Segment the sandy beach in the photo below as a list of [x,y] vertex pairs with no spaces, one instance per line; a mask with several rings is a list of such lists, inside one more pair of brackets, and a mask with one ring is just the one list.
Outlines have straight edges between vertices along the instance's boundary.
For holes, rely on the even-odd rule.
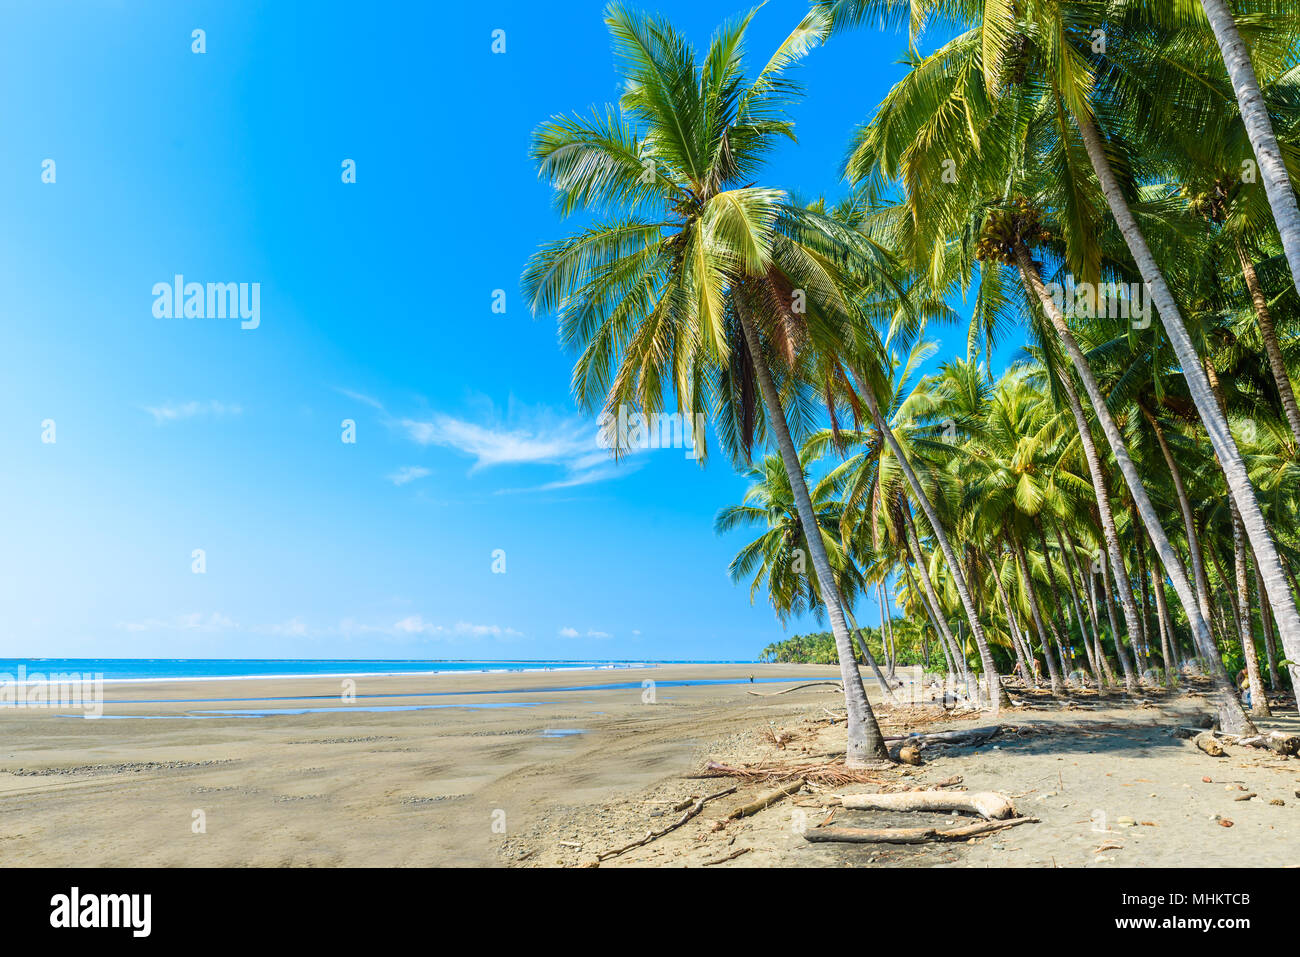
[[[728,811],[766,788],[759,783],[690,777],[711,760],[727,763],[826,761],[842,755],[843,729],[828,717],[839,695],[825,686],[772,697],[754,696],[837,674],[828,666],[670,665],[641,669],[357,678],[354,701],[342,701],[339,678],[159,682],[107,685],[104,717],[94,721],[53,711],[0,710],[0,866],[269,866],[586,865],[675,818],[666,808],[739,782],[740,788],[665,837],[603,862],[601,866],[698,865],[738,866],[871,864],[1044,866],[1281,865],[1294,863],[1293,835],[1300,812],[1300,761],[1244,748],[1213,759],[1168,732],[1209,711],[1198,698],[1151,699],[1144,708],[1014,709],[997,719],[1004,731],[986,746],[926,752],[926,764],[880,772],[908,788],[960,776],[959,788],[1001,790],[1040,822],[963,844],[905,846],[808,844],[799,833],[828,817],[831,791],[811,789],[741,821],[724,822]],[[988,724],[977,715],[957,717],[919,710],[880,712],[886,733]],[[918,816],[840,811],[834,822],[873,826],[915,822]],[[790,736],[783,749],[772,743],[764,728]],[[1296,731],[1294,714],[1266,724]],[[272,715],[216,713],[265,710]]]

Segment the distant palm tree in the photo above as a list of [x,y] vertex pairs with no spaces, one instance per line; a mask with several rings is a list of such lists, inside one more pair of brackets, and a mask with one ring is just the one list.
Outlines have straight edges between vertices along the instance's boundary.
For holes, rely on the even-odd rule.
[[[742,548],[733,559],[728,570],[734,582],[750,579],[750,601],[764,587],[780,621],[811,613],[819,617],[823,612],[818,582],[807,562],[809,552],[806,535],[781,458],[770,454],[744,473],[751,483],[741,504],[726,506],[717,515],[713,529],[720,534],[741,528],[760,528],[761,534]],[[837,534],[845,508],[833,483],[822,481],[810,491],[819,532],[833,568],[839,592],[847,607],[851,607],[863,591],[864,583],[859,570],[842,545]]]

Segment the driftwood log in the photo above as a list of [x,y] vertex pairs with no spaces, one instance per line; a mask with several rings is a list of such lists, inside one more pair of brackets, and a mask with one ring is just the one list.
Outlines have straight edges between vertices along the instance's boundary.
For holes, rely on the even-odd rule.
[[1213,734],[1209,732],[1202,732],[1193,739],[1194,744],[1198,749],[1211,756],[1219,757],[1227,754],[1223,746]]
[[[1223,743],[1271,750],[1286,757],[1300,754],[1300,735],[1275,730],[1266,734],[1259,734],[1248,736],[1241,736],[1219,731],[1208,731],[1179,727],[1172,732],[1176,737],[1191,738],[1198,748],[1216,756],[1225,753],[1222,749]],[[1209,750],[1200,743],[1201,739],[1213,739],[1219,745],[1219,752]]]
[[732,820],[753,814],[800,790],[805,785],[805,779],[801,777],[770,791],[764,793],[754,800],[733,810],[727,817]]
[[1015,808],[1011,800],[1004,795],[994,792],[963,792],[930,790],[924,791],[846,795],[841,796],[841,805],[846,809],[861,810],[955,812],[975,813],[988,820],[1000,820],[1015,817]]
[[870,829],[856,828],[818,828],[805,831],[803,835],[806,841],[814,842],[871,843],[915,844],[939,841],[960,841],[1026,823],[1036,823],[1039,819],[1028,817],[999,821],[985,821],[956,828],[940,829],[931,827]]

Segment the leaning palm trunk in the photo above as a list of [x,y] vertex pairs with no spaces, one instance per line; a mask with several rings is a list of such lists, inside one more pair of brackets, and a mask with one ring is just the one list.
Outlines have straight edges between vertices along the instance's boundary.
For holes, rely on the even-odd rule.
[[892,629],[892,622],[886,613],[886,603],[884,593],[885,584],[883,580],[877,588],[877,592],[883,629],[882,633],[883,643],[888,642],[889,649],[886,655],[887,661],[887,674],[892,680],[896,670],[896,651]]
[[1162,428],[1153,414],[1143,406],[1143,412],[1153,429],[1156,439],[1171,475],[1185,529],[1198,604],[1203,618],[1208,622],[1210,618],[1209,593],[1202,552],[1189,497],[1184,484],[1181,473]]
[[1069,641],[1068,616],[1056,582],[1056,578],[1045,531],[1039,517],[1035,515],[1034,524],[1039,535],[1048,583],[1056,613],[1049,621],[1054,638],[1063,674],[1068,674],[1073,668],[1073,659]]
[[1253,262],[1242,244],[1238,241],[1236,249],[1242,268],[1243,276],[1252,301],[1265,350],[1273,378],[1278,389],[1280,401],[1297,448],[1300,449],[1300,412],[1285,364],[1273,320],[1267,304],[1267,299],[1260,284]]
[[1119,661],[1124,675],[1125,689],[1130,692],[1136,690],[1136,679],[1131,662],[1119,636],[1118,625],[1115,616],[1115,603],[1111,575],[1111,566],[1108,562],[1102,561],[1099,554],[1098,561],[1103,580],[1103,588],[1112,631],[1116,657]]
[[[1269,682],[1270,688],[1276,691],[1279,686],[1280,677],[1278,672],[1276,652],[1271,617],[1266,603],[1260,601],[1260,616],[1269,671]],[[1257,593],[1263,596],[1263,582],[1256,567],[1256,575]]]
[[1017,615],[1012,609],[1004,586],[995,572],[995,581],[1001,605],[1007,620],[1021,675],[1027,686],[1037,688],[1038,680],[1036,671],[1037,663],[1029,636],[1022,629]]
[[1232,510],[1234,553],[1234,569],[1237,600],[1237,624],[1245,661],[1251,695],[1251,714],[1261,717],[1271,716],[1264,692],[1251,622],[1250,599],[1246,549],[1240,521],[1234,506]]
[[[1037,688],[1037,682],[1033,669],[1033,664],[1026,656],[1023,639],[1019,633],[1019,628],[1012,610],[996,564],[990,560],[991,572],[999,599],[1008,623],[1008,627],[1019,666],[1026,685]],[[1032,660],[1032,650],[1028,656]]]
[[857,665],[840,595],[824,545],[818,532],[819,528],[800,462],[787,425],[778,394],[762,350],[758,331],[746,308],[737,309],[755,374],[768,415],[768,425],[776,440],[793,493],[820,588],[820,596],[825,606],[835,640],[841,669],[847,712],[847,766],[860,766],[888,759],[888,751],[866,694]]
[[1105,658],[1100,636],[1101,624],[1099,620],[1095,590],[1095,580],[1091,572],[1085,574],[1083,566],[1078,557],[1078,547],[1068,534],[1066,538],[1069,544],[1069,554],[1074,562],[1075,573],[1078,577],[1079,585],[1083,590],[1086,606],[1088,610],[1092,636],[1092,643],[1090,647],[1090,656],[1097,668],[1098,694],[1104,696],[1111,678],[1108,660]]
[[[1220,412],[1195,347],[1183,321],[1175,299],[1146,242],[1105,153],[1101,135],[1090,115],[1076,117],[1081,135],[1109,207],[1144,280],[1178,360],[1192,398],[1211,441],[1264,580],[1267,595],[1274,612],[1287,658],[1300,662],[1300,613],[1287,583],[1282,564],[1239,451],[1224,416]],[[1173,582],[1185,609],[1190,609],[1188,599],[1176,578]],[[1246,720],[1238,702],[1235,710]]]
[[851,612],[845,608],[851,635],[855,635],[863,654],[863,659],[870,668],[882,692],[882,696],[886,704],[892,707],[896,705],[897,701],[888,682],[870,648],[864,630],[859,628]]
[[1065,565],[1065,574],[1083,645],[1092,670],[1096,678],[1100,695],[1102,687],[1101,673],[1086,632],[1085,620],[1075,583],[1074,565],[1072,557],[1067,549],[1059,527],[1053,522],[1054,534]]
[[[1082,405],[1069,375],[1066,371],[1059,379],[1074,418],[1092,481],[1108,557],[1112,568],[1130,641],[1136,641],[1139,629],[1136,611],[1119,543],[1106,485],[1095,443]],[[1122,438],[1111,419],[1111,429],[1107,429],[1102,414],[1106,407],[1090,368],[1059,309],[1043,285],[1023,243],[1017,243],[1015,252],[1021,280],[1030,297],[1039,301],[1084,383],[1107,438],[1113,448],[1117,438],[1122,445]],[[1131,691],[1135,689],[1136,677],[1131,670],[1117,630],[1113,636],[1117,653],[1125,672],[1125,685]],[[1126,472],[1125,478],[1133,482]]]
[[[1108,572],[1109,566],[1106,562],[1102,561],[1099,556],[1096,564],[1100,569],[1102,581],[1102,594],[1112,635],[1118,635],[1118,627],[1115,615],[1114,603],[1111,596],[1109,576]],[[1099,642],[1097,648],[1098,656],[1103,663],[1109,681],[1114,685],[1118,686],[1118,682],[1109,660],[1106,656],[1104,646]],[[1089,587],[1095,589],[1095,572],[1090,577]]]
[[1164,588],[1164,582],[1157,577],[1153,582],[1161,642],[1162,656],[1164,660],[1165,682],[1166,687],[1177,688],[1179,684],[1178,673],[1179,667],[1176,648],[1176,639],[1172,632],[1172,623],[1170,619]]
[[[1217,694],[1221,725],[1225,731],[1244,734],[1253,728],[1238,699],[1213,642],[1208,622],[1201,616],[1198,603],[1182,564],[1164,530],[1154,506],[1147,495],[1136,467],[1128,453],[1127,445],[1107,405],[1086,358],[1031,263],[1023,243],[1017,243],[1016,254],[1023,280],[1032,288],[1054,326],[1081,379],[1138,511],[1187,615],[1198,646],[1207,657]],[[1116,637],[1116,649],[1126,670],[1126,681],[1128,685],[1127,662],[1120,641]],[[1118,555],[1111,554],[1117,580],[1124,566]],[[1184,373],[1190,381],[1193,372],[1200,373],[1199,363],[1189,371],[1184,365]],[[1090,439],[1085,421],[1079,428],[1085,443]],[[1062,375],[1068,396],[1073,387],[1068,375]],[[1130,627],[1130,638],[1135,639],[1138,633]],[[1157,299],[1157,307],[1164,317],[1163,307]],[[1078,404],[1077,395],[1071,406]]]
[[1014,551],[1031,614],[1043,651],[1043,655],[1048,668],[1052,693],[1059,695],[1064,691],[1063,682],[1050,648],[1043,620],[1023,546],[1018,539],[1013,538],[1011,544]]
[[874,425],[883,435],[902,471],[913,494],[921,505],[949,568],[980,656],[987,683],[989,707],[995,714],[1003,705],[1010,707],[1010,701],[1001,681],[967,585],[967,580],[935,510],[895,435],[881,414],[874,391],[865,377],[860,377],[859,382],[863,390]]
[[[903,566],[911,593],[921,595],[920,604],[937,638],[937,643],[944,658],[946,679],[951,686],[959,676],[951,655],[951,650],[939,623],[939,619],[930,603],[928,595],[924,590],[919,587],[909,565],[905,561]],[[907,542],[910,551],[910,538]],[[927,665],[929,660],[927,653],[926,658]]]
[[968,665],[960,644],[952,633],[929,575],[928,566],[921,548],[915,526],[905,502],[903,508],[908,545],[913,555],[925,599],[929,603],[935,626],[945,644],[950,647],[951,653],[959,670],[959,676],[966,684],[968,690],[977,694],[978,690],[970,675]]
[[1138,655],[1138,668],[1140,673],[1145,673],[1149,666],[1151,630],[1148,613],[1150,606],[1145,548],[1143,542],[1144,536],[1138,531],[1140,524],[1136,509],[1132,509],[1132,522],[1138,578],[1140,584],[1141,602],[1139,621],[1141,628],[1141,644]]
[[1232,13],[1225,0],[1200,0],[1219,46],[1237,98],[1243,122],[1258,163],[1266,194],[1269,201],[1296,289],[1300,294],[1300,211],[1245,42],[1240,37]]

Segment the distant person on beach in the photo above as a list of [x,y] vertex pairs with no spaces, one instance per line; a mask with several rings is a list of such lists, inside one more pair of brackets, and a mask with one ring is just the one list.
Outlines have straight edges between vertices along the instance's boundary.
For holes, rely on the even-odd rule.
[[1243,668],[1239,672],[1237,679],[1237,683],[1242,692],[1242,698],[1244,707],[1248,709],[1252,708],[1252,701],[1249,678],[1247,670]]

